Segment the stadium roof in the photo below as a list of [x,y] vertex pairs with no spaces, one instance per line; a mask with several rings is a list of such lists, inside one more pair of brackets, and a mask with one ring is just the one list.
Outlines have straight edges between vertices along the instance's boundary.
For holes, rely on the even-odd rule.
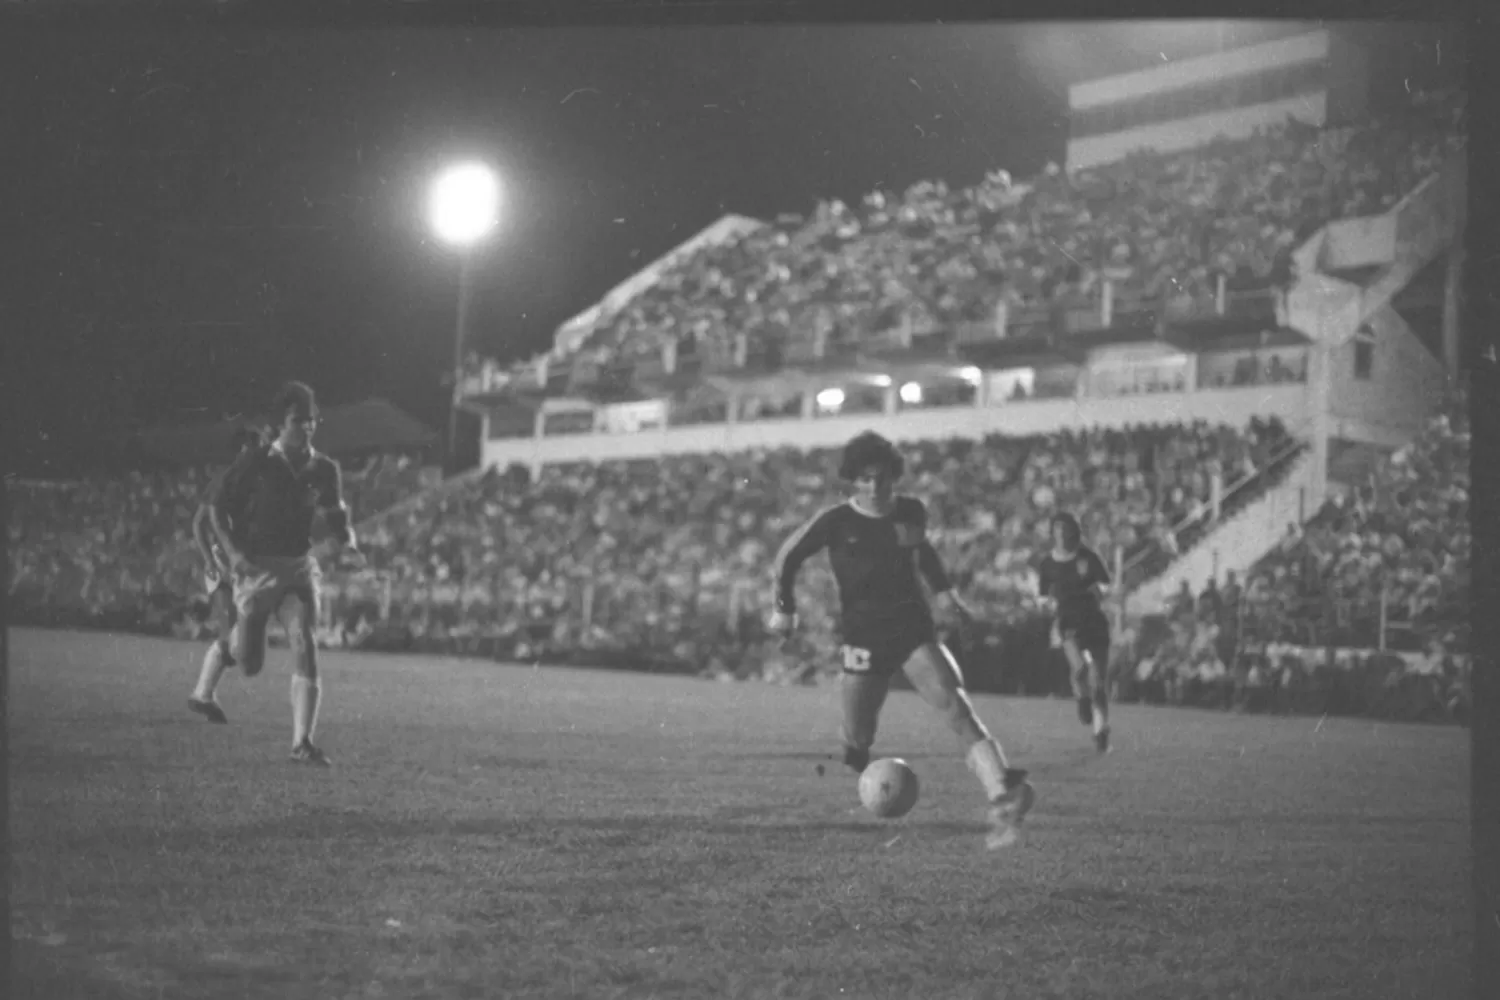
[[761,228],[765,223],[745,216],[730,214],[722,217],[614,287],[592,306],[563,323],[555,333],[554,350],[559,353],[567,353],[587,336],[597,322],[616,313],[637,296],[657,282],[665,271],[705,247],[723,244]]
[[[316,448],[336,458],[376,452],[410,452],[428,447],[438,439],[436,433],[385,399],[374,398],[357,403],[324,408],[316,439]],[[145,430],[136,435],[137,444],[152,458],[176,464],[215,464],[225,462],[231,457],[231,440],[237,428],[244,426],[245,420],[227,420],[218,423],[192,427],[164,427]]]

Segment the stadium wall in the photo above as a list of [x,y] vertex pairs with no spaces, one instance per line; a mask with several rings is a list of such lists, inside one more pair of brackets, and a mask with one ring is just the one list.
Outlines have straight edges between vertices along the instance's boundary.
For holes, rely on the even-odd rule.
[[[1440,402],[1446,378],[1441,360],[1420,342],[1405,320],[1391,306],[1385,306],[1369,317],[1352,340],[1330,348],[1330,433],[1339,438],[1397,448],[1407,442]],[[1362,374],[1360,354],[1366,352],[1370,362],[1368,374]]]

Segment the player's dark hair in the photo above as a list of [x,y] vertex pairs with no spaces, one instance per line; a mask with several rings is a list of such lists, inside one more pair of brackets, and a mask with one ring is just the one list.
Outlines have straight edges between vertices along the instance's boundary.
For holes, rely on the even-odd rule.
[[313,389],[305,383],[298,381],[289,381],[282,386],[273,400],[271,417],[278,426],[284,421],[288,412],[295,410],[299,412],[317,413],[316,399]]
[[1070,550],[1079,546],[1082,540],[1082,532],[1080,523],[1077,517],[1070,512],[1062,511],[1053,515],[1049,525],[1054,528],[1061,526],[1064,532],[1064,542]]
[[879,466],[887,469],[894,478],[900,478],[904,472],[905,464],[902,455],[890,441],[871,430],[858,435],[847,443],[843,451],[838,471],[839,479],[850,483],[863,471],[872,466]]

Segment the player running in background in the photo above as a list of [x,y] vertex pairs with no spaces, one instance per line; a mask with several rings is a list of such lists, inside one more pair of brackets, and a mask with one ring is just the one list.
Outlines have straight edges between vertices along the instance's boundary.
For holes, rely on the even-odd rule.
[[272,410],[277,437],[268,447],[252,449],[241,456],[227,471],[212,499],[212,519],[230,564],[238,619],[231,650],[246,676],[256,676],[263,667],[269,621],[286,602],[290,613],[283,618],[294,656],[291,696],[293,728],[291,758],[298,762],[328,765],[328,757],[312,742],[321,692],[313,630],[317,622],[319,569],[313,553],[312,532],[315,518],[320,511],[336,539],[357,556],[358,550],[342,495],[340,469],[335,461],[311,448],[319,417],[313,390],[301,382],[290,382],[277,395]]
[[1039,591],[1044,600],[1054,607],[1053,644],[1061,647],[1068,662],[1080,720],[1085,725],[1092,724],[1096,748],[1100,754],[1108,752],[1110,731],[1108,716],[1108,668],[1110,648],[1110,625],[1100,602],[1112,580],[1100,556],[1081,542],[1082,534],[1078,518],[1067,512],[1055,514],[1051,522],[1052,550],[1044,556],[1038,568]]
[[838,476],[855,487],[851,499],[825,509],[791,535],[776,557],[773,630],[787,638],[796,629],[795,578],[804,561],[827,548],[840,597],[844,763],[859,773],[868,765],[879,716],[894,672],[902,669],[920,695],[938,711],[967,747],[967,764],[981,781],[990,804],[988,846],[993,849],[1012,845],[1036,797],[1024,770],[1009,767],[1000,746],[979,720],[966,693],[958,665],[937,638],[933,614],[918,577],[924,576],[940,601],[961,618],[973,617],[952,588],[937,554],[926,537],[926,509],[919,499],[894,494],[894,485],[904,472],[904,460],[893,445],[878,434],[866,431],[845,445]]
[[[205,579],[210,601],[210,619],[219,633],[205,655],[197,686],[188,701],[190,709],[215,723],[224,724],[228,721],[215,696],[218,684],[226,668],[235,665],[230,648],[230,640],[236,617],[229,561],[223,545],[213,527],[210,501],[206,499],[197,509],[192,524],[193,537],[205,565]],[[247,452],[266,446],[264,435],[257,429],[247,425],[235,431],[232,443],[236,459]],[[220,475],[210,489],[210,498],[219,488]]]

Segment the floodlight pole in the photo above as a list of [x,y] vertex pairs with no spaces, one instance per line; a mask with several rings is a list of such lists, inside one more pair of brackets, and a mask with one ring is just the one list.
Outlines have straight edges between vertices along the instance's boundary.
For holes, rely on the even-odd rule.
[[447,475],[455,475],[458,471],[458,419],[463,387],[464,358],[473,287],[474,256],[480,251],[477,246],[465,248],[460,254],[458,298],[455,323],[453,368],[454,382],[450,410],[447,447]]

